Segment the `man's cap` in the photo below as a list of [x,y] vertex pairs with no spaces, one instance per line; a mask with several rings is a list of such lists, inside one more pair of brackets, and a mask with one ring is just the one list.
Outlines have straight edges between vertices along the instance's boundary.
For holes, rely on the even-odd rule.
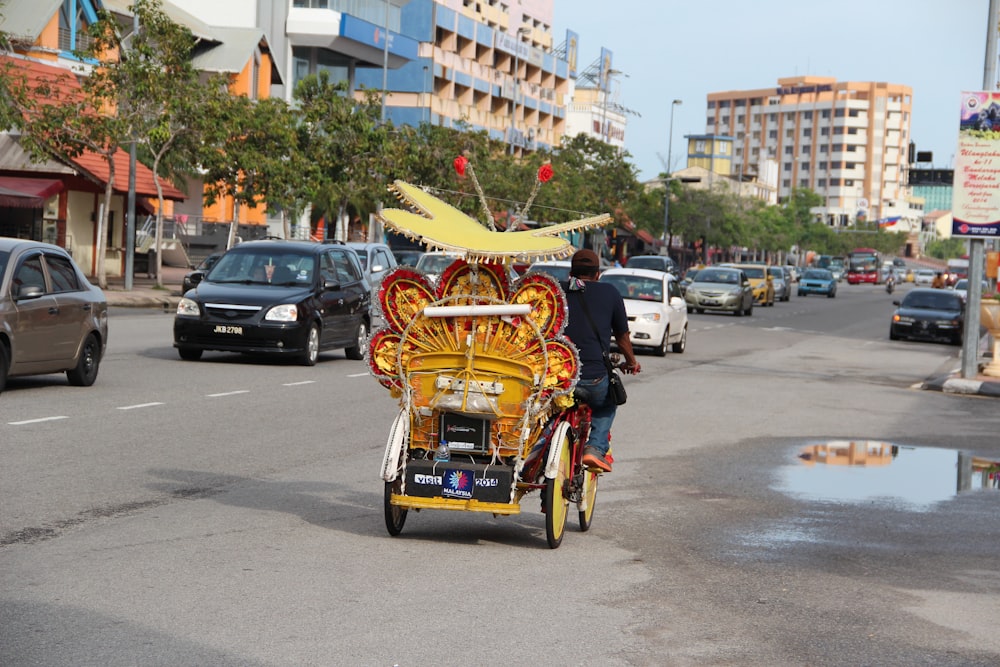
[[600,267],[599,257],[594,251],[587,249],[582,249],[574,253],[571,259],[571,268],[591,268],[596,269]]

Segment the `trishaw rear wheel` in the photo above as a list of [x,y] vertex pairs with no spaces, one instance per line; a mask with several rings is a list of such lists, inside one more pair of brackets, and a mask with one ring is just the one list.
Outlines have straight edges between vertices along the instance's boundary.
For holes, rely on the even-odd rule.
[[391,536],[396,536],[400,534],[403,528],[407,514],[407,510],[397,505],[391,504],[391,497],[394,493],[399,494],[402,489],[402,477],[397,477],[394,481],[385,483],[384,504],[385,521],[388,532]]
[[569,501],[564,494],[564,489],[570,474],[570,445],[568,438],[564,436],[562,442],[553,442],[552,445],[560,447],[557,473],[554,478],[547,479],[544,491],[544,498],[546,517],[546,530],[548,545],[553,549],[559,547],[564,533],[568,512]]
[[579,510],[579,523],[581,532],[586,532],[591,526],[596,500],[598,481],[599,476],[597,472],[588,469],[584,471],[584,480],[583,497],[585,504],[585,509]]

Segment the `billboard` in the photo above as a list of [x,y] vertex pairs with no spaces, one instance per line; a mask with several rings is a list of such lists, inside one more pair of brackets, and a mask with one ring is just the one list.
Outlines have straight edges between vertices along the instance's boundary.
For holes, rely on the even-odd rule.
[[954,167],[953,216],[952,235],[957,237],[990,238],[1000,237],[1000,91],[962,92],[958,144]]

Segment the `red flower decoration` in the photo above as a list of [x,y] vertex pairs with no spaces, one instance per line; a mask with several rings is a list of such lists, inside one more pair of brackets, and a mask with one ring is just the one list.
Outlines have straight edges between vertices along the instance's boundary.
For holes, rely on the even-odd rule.
[[466,167],[468,163],[468,159],[463,156],[457,156],[453,162],[455,170],[460,177],[464,177],[465,175]]
[[542,183],[548,182],[553,176],[553,170],[551,164],[545,163],[539,168],[537,176],[538,180]]

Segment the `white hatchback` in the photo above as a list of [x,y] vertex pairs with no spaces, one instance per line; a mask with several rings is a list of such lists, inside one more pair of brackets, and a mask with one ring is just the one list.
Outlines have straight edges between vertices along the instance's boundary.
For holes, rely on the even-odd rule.
[[688,326],[687,304],[681,293],[679,283],[671,274],[661,271],[646,269],[615,268],[606,270],[600,277],[600,282],[611,284],[616,287],[623,298],[629,322],[631,344],[636,348],[652,348],[657,355],[664,356],[669,349],[676,353],[685,352]]
[[935,275],[935,271],[928,269],[918,269],[914,275],[914,284],[917,286],[931,286]]

